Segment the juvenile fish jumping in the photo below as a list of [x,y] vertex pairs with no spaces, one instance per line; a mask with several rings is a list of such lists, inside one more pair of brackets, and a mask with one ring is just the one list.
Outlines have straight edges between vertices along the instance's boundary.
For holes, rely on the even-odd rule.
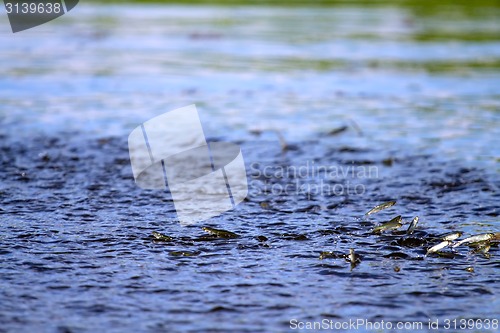
[[356,251],[352,248],[350,248],[349,253],[350,254],[346,255],[346,260],[350,262],[350,263],[354,265],[359,263],[361,260],[359,255],[354,252]]
[[441,250],[446,247],[450,246],[452,243],[452,241],[446,240],[444,241],[443,241],[438,244],[433,246],[427,250],[426,256],[432,253],[435,253]]
[[413,233],[418,223],[419,219],[419,218],[417,215],[412,221],[409,226],[406,233],[408,235],[414,234]]
[[440,236],[442,240],[447,241],[453,241],[457,239],[462,236],[463,232],[459,231],[455,231],[457,232],[452,232],[445,234],[441,236]]
[[239,238],[239,235],[235,233],[228,231],[220,229],[217,229],[209,227],[203,227],[202,230],[216,236],[220,238],[232,239],[233,238]]
[[153,230],[152,234],[155,239],[161,241],[173,241],[173,237],[168,236],[164,234],[154,231]]
[[324,251],[320,253],[319,259],[322,260],[328,258],[339,258],[339,255],[331,251]]
[[376,213],[380,211],[388,208],[391,207],[396,204],[396,200],[392,201],[386,202],[376,206],[369,211],[365,214],[367,216]]
[[400,228],[402,225],[402,219],[401,215],[399,215],[387,222],[375,227],[372,231],[372,233],[380,233],[384,231],[390,230],[394,230]]
[[480,234],[468,237],[460,241],[459,241],[452,246],[454,248],[464,244],[471,243],[475,243],[479,242],[488,241],[494,238],[496,234],[492,233],[486,233],[484,234]]

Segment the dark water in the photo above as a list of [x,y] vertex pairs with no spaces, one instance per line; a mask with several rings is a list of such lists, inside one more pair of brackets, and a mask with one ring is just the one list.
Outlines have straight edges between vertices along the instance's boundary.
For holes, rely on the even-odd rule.
[[[499,248],[494,243],[488,256],[472,253],[467,246],[448,252],[453,257],[423,256],[438,234],[456,230],[470,234],[499,232],[499,83],[498,62],[500,50],[496,7],[467,14],[457,8],[437,9],[429,15],[398,7],[281,8],[80,6],[74,15],[22,34],[1,33],[0,66],[0,331],[68,332],[177,331],[208,332],[290,332],[290,320],[345,322],[358,319],[379,322],[417,321],[428,331],[428,321],[439,319],[441,332],[447,319],[500,319]],[[141,190],[133,183],[126,138],[134,127],[153,116],[196,102],[209,139],[237,142],[243,148],[251,194],[237,209],[198,225],[180,227],[172,203],[166,192]],[[410,240],[397,233],[372,234],[370,230],[378,223],[400,214],[407,223],[416,215],[421,218],[415,234]],[[200,226],[228,229],[242,236],[236,239],[210,239]],[[363,214],[378,203],[396,199],[395,207],[366,218]],[[354,268],[341,257],[354,247],[362,262]],[[156,230],[176,238],[173,242],[157,242],[150,235]],[[318,259],[322,251],[332,251],[336,258]],[[499,331],[477,327],[469,332]],[[287,142],[287,150],[282,150],[279,135]],[[357,331],[377,331],[360,325]],[[346,131],[330,132],[346,125]]]

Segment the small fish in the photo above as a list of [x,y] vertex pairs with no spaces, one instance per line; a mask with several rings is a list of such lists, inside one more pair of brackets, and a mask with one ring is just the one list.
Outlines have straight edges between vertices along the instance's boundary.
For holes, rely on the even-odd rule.
[[352,248],[350,248],[349,253],[350,254],[346,255],[346,260],[350,262],[352,264],[356,264],[360,262],[361,262],[360,256],[357,254],[356,254],[354,249]]
[[413,234],[414,231],[416,226],[417,226],[419,219],[419,218],[417,215],[412,221],[410,224],[408,229],[407,230],[406,234],[409,235]]
[[268,238],[262,235],[255,237],[259,242],[263,242],[268,241]]
[[173,238],[164,234],[154,231],[153,230],[152,234],[155,239],[161,241],[173,241]]
[[284,152],[288,150],[289,150],[290,146],[289,146],[281,132],[279,130],[275,130],[275,132],[277,135],[279,139],[282,151]]
[[349,253],[349,254],[345,256],[345,258],[349,263],[350,261],[350,266],[351,272],[361,261],[360,256],[357,254],[355,252],[353,248],[350,248]]
[[454,248],[459,246],[463,244],[470,243],[475,243],[484,241],[488,241],[494,238],[496,234],[492,233],[484,233],[486,234],[481,234],[472,236],[464,239],[456,243],[452,246]]
[[482,242],[474,243],[470,244],[473,248],[474,246],[474,251],[472,252],[479,253],[485,253],[489,252],[491,245],[492,244],[488,241],[484,241]]
[[325,252],[321,252],[319,258],[321,260],[328,258],[338,258],[338,255],[331,251],[323,251]]
[[187,257],[196,256],[201,252],[191,251],[171,251],[169,254],[173,256],[183,256]]
[[390,202],[383,203],[373,208],[364,215],[368,215],[376,213],[380,211],[388,208],[391,207],[396,204],[396,201],[388,201]]
[[339,127],[334,129],[329,132],[328,131],[328,135],[332,136],[337,135],[347,130],[348,128],[348,126],[344,126],[346,125]]
[[290,240],[307,240],[309,239],[306,235],[302,234],[284,233],[285,234],[281,234],[281,236],[283,239]]
[[372,230],[372,233],[381,233],[382,231],[398,229],[399,228],[402,226],[402,219],[401,215],[400,215],[396,217],[387,222],[380,225],[376,227]]
[[483,241],[469,244],[469,246],[474,248],[471,253],[482,254],[485,258],[489,259],[490,258],[490,254],[489,252],[491,245],[490,241],[489,240],[487,241]]
[[427,251],[426,255],[437,252],[446,247],[452,244],[452,241],[446,240],[438,244],[433,246],[427,250]]
[[270,207],[269,203],[266,201],[262,201],[264,202],[260,202],[260,204],[261,208],[265,209],[269,209]]
[[462,236],[463,232],[459,231],[455,231],[457,232],[451,232],[440,236],[441,239],[445,241],[451,241],[455,240],[461,236]]
[[210,234],[214,235],[220,238],[226,238],[228,239],[233,238],[237,238],[240,236],[235,233],[229,231],[218,229],[213,228],[209,227],[203,227],[202,229]]

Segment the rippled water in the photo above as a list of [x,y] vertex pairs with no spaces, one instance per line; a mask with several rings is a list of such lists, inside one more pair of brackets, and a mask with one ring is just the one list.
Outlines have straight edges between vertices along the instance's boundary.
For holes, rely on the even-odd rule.
[[[117,331],[269,332],[290,331],[290,319],[304,321],[364,319],[374,321],[420,321],[468,318],[499,319],[499,245],[493,245],[488,256],[470,253],[469,247],[458,247],[451,257],[423,256],[438,234],[460,229],[467,235],[498,231],[499,203],[500,72],[499,8],[444,6],[426,8],[397,6],[273,7],[206,7],[143,5],[98,6],[81,4],[69,14],[49,24],[14,35],[9,32],[6,17],[0,17],[0,139],[0,331],[74,332]],[[134,127],[151,117],[194,102],[198,106],[208,138],[236,142],[242,146],[250,187],[249,197],[233,211],[199,225],[180,227],[169,194],[139,189],[134,185],[127,148],[127,136]],[[407,224],[416,214],[421,218],[412,242],[399,233],[371,234],[372,227],[400,213]],[[204,225],[230,230],[242,236],[236,239],[212,239],[199,228]],[[396,198],[397,206],[369,217],[362,215],[376,204]],[[361,257],[361,263],[353,268],[342,257],[352,246]],[[173,242],[157,242],[150,234],[156,230],[176,238]],[[338,258],[318,259],[322,251],[333,251]],[[193,256],[179,256],[177,251],[187,251]]]

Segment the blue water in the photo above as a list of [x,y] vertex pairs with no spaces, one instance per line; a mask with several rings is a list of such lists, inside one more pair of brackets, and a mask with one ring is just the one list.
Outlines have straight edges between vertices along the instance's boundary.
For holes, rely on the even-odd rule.
[[[460,7],[431,7],[428,12],[401,6],[271,7],[211,7],[152,5],[79,5],[69,14],[37,28],[12,35],[6,16],[0,16],[0,332],[120,332],[124,331],[213,332],[293,332],[290,321],[353,320],[422,322],[426,332],[430,320],[500,319],[498,243],[492,244],[489,256],[472,253],[467,246],[448,252],[453,257],[423,256],[438,234],[460,229],[466,235],[498,231],[499,202],[500,72],[499,8],[478,9],[472,14]],[[160,191],[142,190],[134,185],[127,147],[127,135],[139,124],[159,114],[193,103],[197,105],[207,138],[241,144],[251,193],[235,210],[191,227],[180,227],[169,195]],[[401,243],[402,234],[372,235],[373,225],[401,214],[406,224],[416,215],[420,217],[415,246]],[[312,165],[341,170],[374,170],[370,176],[349,175],[325,177],[314,173]],[[232,230],[242,237],[229,240],[204,238],[203,225]],[[378,203],[397,199],[395,207],[367,218],[362,215]],[[341,257],[354,247],[362,262],[354,268]],[[159,231],[177,239],[170,243],[156,242],[150,232]],[[306,167],[306,176],[294,176],[288,167]],[[319,260],[322,251],[332,251],[340,257]],[[192,251],[193,257],[176,257],[174,251]],[[343,126],[347,129],[337,135],[328,133]],[[349,184],[364,191],[348,193]],[[377,331],[363,325],[357,331]],[[336,185],[345,192],[329,192]],[[476,331],[499,331],[493,327]]]

